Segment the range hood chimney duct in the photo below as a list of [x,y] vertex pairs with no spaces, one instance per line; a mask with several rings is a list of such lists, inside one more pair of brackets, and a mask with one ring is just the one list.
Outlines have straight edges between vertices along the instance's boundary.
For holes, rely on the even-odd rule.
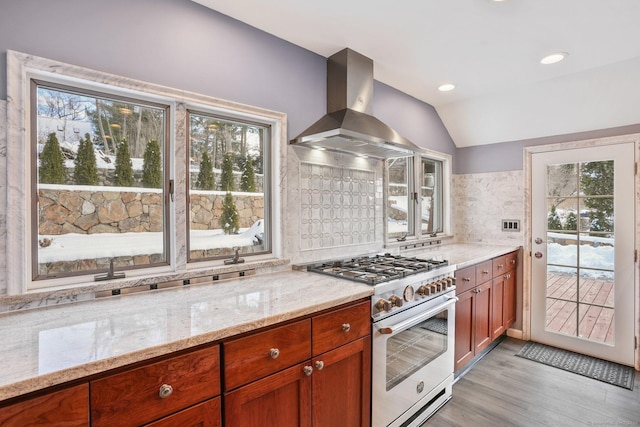
[[327,61],[327,114],[290,142],[291,144],[313,148],[323,148],[355,155],[372,157],[381,159],[410,156],[422,150],[378,119],[373,116],[373,61],[366,57],[350,49],[346,48],[329,57]]

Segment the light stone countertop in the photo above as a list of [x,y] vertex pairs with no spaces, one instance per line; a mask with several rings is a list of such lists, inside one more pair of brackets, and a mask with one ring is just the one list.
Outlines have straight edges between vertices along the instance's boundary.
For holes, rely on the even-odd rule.
[[229,337],[234,335],[316,312],[370,296],[374,289],[370,286],[318,274],[288,270],[279,272],[221,281],[105,298],[44,308],[0,314],[0,358],[4,366],[0,373],[0,401],[41,389],[85,377],[118,367]]
[[[288,270],[240,278],[138,293],[0,314],[0,355],[4,368],[0,373],[0,401],[144,360],[182,350],[327,309],[372,295],[374,289],[367,285],[314,273]],[[449,244],[440,246],[403,251],[404,255],[424,257],[439,256],[460,268],[510,252],[519,247],[476,244]]]
[[463,268],[520,249],[520,246],[504,245],[493,245],[477,243],[454,243],[452,244],[445,244],[438,246],[418,248],[402,251],[402,254],[408,256],[415,256],[421,258],[441,257],[443,259],[448,260],[450,265],[456,265],[457,269]]

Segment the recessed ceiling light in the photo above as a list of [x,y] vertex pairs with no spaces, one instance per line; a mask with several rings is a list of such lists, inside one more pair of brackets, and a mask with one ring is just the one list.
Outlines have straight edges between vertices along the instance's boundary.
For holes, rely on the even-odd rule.
[[456,88],[454,84],[446,83],[448,84],[444,84],[438,87],[438,90],[444,92],[450,91]]
[[542,58],[540,62],[545,65],[552,64],[559,62],[566,58],[569,54],[565,52],[558,52],[549,55]]

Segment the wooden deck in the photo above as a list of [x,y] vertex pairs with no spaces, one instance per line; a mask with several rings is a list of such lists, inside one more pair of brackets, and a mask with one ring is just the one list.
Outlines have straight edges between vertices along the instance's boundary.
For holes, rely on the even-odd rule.
[[598,342],[613,344],[614,340],[614,285],[613,281],[580,278],[580,286],[578,290],[576,277],[568,275],[548,274],[547,279],[547,305],[546,330],[583,338]]

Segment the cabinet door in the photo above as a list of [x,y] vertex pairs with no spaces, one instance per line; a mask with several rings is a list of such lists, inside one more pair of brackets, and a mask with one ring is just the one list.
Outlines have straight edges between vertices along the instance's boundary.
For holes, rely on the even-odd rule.
[[304,373],[305,366],[311,367],[310,363],[302,363],[241,387],[225,394],[224,404],[225,414],[225,427],[277,427],[290,426],[311,427],[311,376]]
[[492,283],[490,281],[476,287],[474,298],[475,299],[474,306],[475,311],[474,316],[474,353],[477,354],[485,348],[491,341],[491,301],[492,303],[491,287]]
[[454,370],[457,371],[464,365],[474,357],[474,336],[473,332],[474,304],[475,289],[471,289],[458,295],[459,300],[456,302],[455,317],[455,359]]
[[504,278],[505,275],[497,277],[493,279],[491,293],[492,297],[491,318],[491,339],[494,340],[503,333],[505,329],[504,308],[504,299],[505,293],[504,284]]
[[504,305],[503,309],[504,313],[503,317],[504,319],[504,329],[507,330],[516,319],[516,274],[515,269],[505,274],[504,281]]
[[89,388],[87,383],[66,389],[53,392],[0,408],[0,426],[7,427],[46,426],[77,427],[89,425]]
[[317,427],[368,427],[370,423],[371,367],[371,340],[370,335],[321,355],[313,359],[314,371],[312,377],[312,426]]
[[155,422],[146,425],[146,427],[174,427],[178,426],[183,427],[221,427],[221,407],[220,396],[184,410]]

